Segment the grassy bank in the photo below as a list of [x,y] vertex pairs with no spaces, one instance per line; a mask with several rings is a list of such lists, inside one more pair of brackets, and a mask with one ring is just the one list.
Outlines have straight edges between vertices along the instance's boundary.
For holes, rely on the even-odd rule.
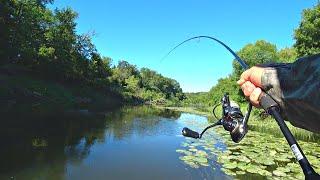
[[[277,137],[283,137],[283,135],[280,129],[275,120],[270,117],[270,116],[266,118],[263,119],[257,115],[256,114],[258,113],[252,113],[249,120],[248,125],[250,130],[256,131],[264,133],[271,134]],[[286,121],[286,123],[289,128],[294,136],[299,140],[316,142],[320,142],[320,134],[310,132],[306,130],[300,128],[294,127],[294,126],[289,123],[291,122]],[[212,113],[212,108],[208,107],[203,108],[183,107],[157,107],[160,108],[165,108],[181,112],[191,113],[206,116],[210,119],[208,120],[215,120],[215,119]],[[217,115],[220,115],[219,110],[218,108],[217,111]],[[242,112],[246,112],[244,109]],[[240,108],[243,109],[245,108]]]

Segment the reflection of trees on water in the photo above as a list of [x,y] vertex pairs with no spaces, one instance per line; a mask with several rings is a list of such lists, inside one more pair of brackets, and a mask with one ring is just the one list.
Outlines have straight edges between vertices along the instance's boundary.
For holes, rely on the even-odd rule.
[[104,142],[106,138],[122,139],[128,137],[133,134],[145,135],[148,133],[158,133],[159,123],[164,119],[170,121],[178,119],[181,114],[173,111],[156,109],[145,107],[135,107],[133,108],[124,108],[115,112],[109,113],[105,119],[86,119],[57,116],[53,118],[40,118],[20,116],[19,115],[1,118],[0,135],[1,148],[0,149],[0,179],[7,179],[12,177],[15,179],[64,179],[66,173],[67,163],[70,162],[78,164],[89,155],[91,147],[98,142]]
[[90,148],[94,143],[96,139],[104,139],[105,120],[89,119],[72,119],[64,117],[48,118],[43,119],[28,117],[11,116],[10,118],[4,118],[1,120],[0,135],[1,148],[0,149],[0,179],[7,179],[11,177],[18,179],[30,179],[34,178],[49,179],[63,179],[64,177],[66,167],[65,167],[67,160],[80,161],[88,155],[90,151]]
[[[154,135],[162,132],[165,128],[161,128],[159,124],[165,120],[172,121],[177,120],[182,114],[179,112],[166,109],[159,109],[150,107],[142,106],[143,107],[124,108],[116,112],[110,113],[107,117],[106,130],[106,134],[111,137],[118,139],[122,139],[133,134],[137,134],[141,136],[150,135],[148,134]],[[169,128],[171,127],[166,127]]]

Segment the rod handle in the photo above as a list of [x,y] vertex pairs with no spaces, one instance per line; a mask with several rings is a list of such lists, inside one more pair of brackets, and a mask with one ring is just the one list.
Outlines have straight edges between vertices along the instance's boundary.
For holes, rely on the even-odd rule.
[[279,111],[279,106],[277,102],[268,94],[263,91],[262,92],[259,98],[260,105],[264,110],[270,114],[270,108],[274,107],[275,108]]

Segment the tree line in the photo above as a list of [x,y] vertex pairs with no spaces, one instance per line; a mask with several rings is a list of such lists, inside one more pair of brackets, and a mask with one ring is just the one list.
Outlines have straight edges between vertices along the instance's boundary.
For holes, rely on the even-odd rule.
[[53,0],[1,0],[0,7],[0,66],[14,65],[21,66],[30,70],[35,74],[39,75],[46,79],[73,84],[85,85],[115,93],[119,93],[125,97],[132,100],[163,103],[180,101],[185,98],[178,82],[172,79],[167,78],[156,72],[146,68],[139,69],[125,61],[120,61],[117,66],[112,66],[112,59],[100,55],[92,41],[92,34],[88,33],[84,34],[76,34],[76,19],[78,14],[70,8],[50,10],[47,5],[53,3]]

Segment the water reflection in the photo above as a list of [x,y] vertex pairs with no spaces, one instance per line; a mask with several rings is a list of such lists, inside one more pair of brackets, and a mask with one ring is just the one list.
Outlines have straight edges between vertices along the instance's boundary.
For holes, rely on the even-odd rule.
[[75,157],[80,160],[89,154],[90,147],[94,143],[95,139],[104,138],[104,133],[105,121],[97,119],[75,119],[59,116],[43,119],[43,118],[11,116],[12,117],[6,117],[1,121],[0,134],[1,145],[0,152],[0,178],[27,179],[35,178],[46,179],[50,179],[54,173],[56,178],[63,177],[65,171],[65,167],[63,167],[68,158]]
[[113,139],[120,140],[128,138],[133,135],[142,137],[150,135],[165,134],[171,134],[176,131],[175,127],[171,127],[165,124],[161,127],[164,120],[173,121],[179,118],[181,114],[177,112],[143,107],[138,107],[134,108],[124,108],[118,111],[107,114],[105,118],[73,118],[61,115],[49,118],[49,117],[44,118],[28,117],[17,115],[3,118],[1,122],[0,133],[1,146],[0,151],[0,179],[63,179],[68,178],[67,163],[81,164],[83,160],[88,157],[93,146],[98,143],[104,143]]
[[173,126],[168,126],[166,122],[162,124],[164,120],[172,121],[176,120],[181,116],[181,112],[172,111],[165,109],[158,109],[143,107],[136,107],[132,108],[124,108],[118,111],[114,112],[108,114],[106,118],[107,119],[106,124],[106,133],[113,136],[117,139],[122,139],[129,136],[133,134],[140,136],[155,135],[163,135],[172,133],[177,131]]

